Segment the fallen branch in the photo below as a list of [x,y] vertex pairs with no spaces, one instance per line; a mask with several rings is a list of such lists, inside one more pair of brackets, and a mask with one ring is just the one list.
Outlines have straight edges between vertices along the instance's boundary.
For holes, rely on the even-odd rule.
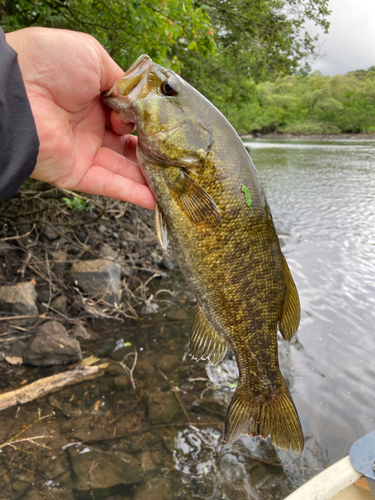
[[90,380],[102,375],[108,364],[105,363],[97,366],[80,366],[74,369],[58,374],[40,379],[28,385],[16,390],[1,394],[0,395],[0,411],[8,408],[14,406],[32,401],[51,393],[58,391],[64,387]]

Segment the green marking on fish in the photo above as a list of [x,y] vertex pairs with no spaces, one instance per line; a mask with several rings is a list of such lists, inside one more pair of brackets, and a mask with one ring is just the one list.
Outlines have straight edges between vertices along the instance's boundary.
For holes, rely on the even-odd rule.
[[241,186],[241,191],[244,193],[245,197],[245,202],[247,206],[251,209],[252,204],[250,191],[249,190],[243,183]]

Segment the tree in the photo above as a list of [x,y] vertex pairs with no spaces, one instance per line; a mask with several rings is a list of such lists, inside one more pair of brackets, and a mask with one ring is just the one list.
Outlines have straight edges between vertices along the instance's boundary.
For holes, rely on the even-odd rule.
[[309,58],[315,57],[315,48],[317,37],[312,38],[303,28],[305,20],[311,20],[328,32],[328,0],[0,0],[0,21],[6,32],[28,26],[46,26],[84,31],[93,35],[100,41],[114,59],[125,69],[142,53],[148,53],[154,61],[180,72],[184,78],[210,99],[231,120],[242,114],[242,123],[250,123],[242,111],[246,107],[255,113],[259,104],[256,83],[295,73],[306,74]]
[[31,26],[41,26],[70,29],[89,33],[98,39],[119,65],[125,69],[132,64],[138,56],[145,52],[157,62],[179,71],[181,64],[172,48],[178,43],[181,50],[188,50],[189,45],[194,41],[194,50],[204,57],[215,48],[209,16],[202,9],[194,5],[193,0],[171,0],[165,1],[149,0],[5,0],[0,0],[0,20],[5,32]]

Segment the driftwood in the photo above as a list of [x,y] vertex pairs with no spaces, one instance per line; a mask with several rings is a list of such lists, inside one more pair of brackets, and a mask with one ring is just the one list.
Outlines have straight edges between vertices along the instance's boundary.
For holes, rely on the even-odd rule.
[[103,374],[105,369],[109,365],[106,363],[96,366],[79,366],[75,369],[40,379],[24,387],[6,393],[0,394],[0,411],[13,406],[29,402],[54,392],[58,391],[64,387],[91,380]]

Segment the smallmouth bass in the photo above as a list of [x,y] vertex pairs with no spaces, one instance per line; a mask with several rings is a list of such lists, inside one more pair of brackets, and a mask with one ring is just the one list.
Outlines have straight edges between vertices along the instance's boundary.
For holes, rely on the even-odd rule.
[[265,438],[269,435],[273,444],[286,450],[303,451],[304,438],[297,411],[279,368],[277,338],[277,325],[285,340],[289,341],[298,329],[300,317],[299,296],[289,269],[280,247],[267,201],[250,157],[237,133],[219,111],[196,90],[172,71],[153,63],[147,55],[142,55],[103,97],[106,104],[137,125],[138,137],[137,156],[144,175],[157,200],[156,225],[161,245],[166,248],[169,240],[178,263],[197,299],[197,305],[189,342],[191,355],[195,360],[206,359],[215,364],[223,360],[229,344],[233,351],[239,368],[239,382],[228,409],[224,427],[224,440],[232,444],[242,433]]

